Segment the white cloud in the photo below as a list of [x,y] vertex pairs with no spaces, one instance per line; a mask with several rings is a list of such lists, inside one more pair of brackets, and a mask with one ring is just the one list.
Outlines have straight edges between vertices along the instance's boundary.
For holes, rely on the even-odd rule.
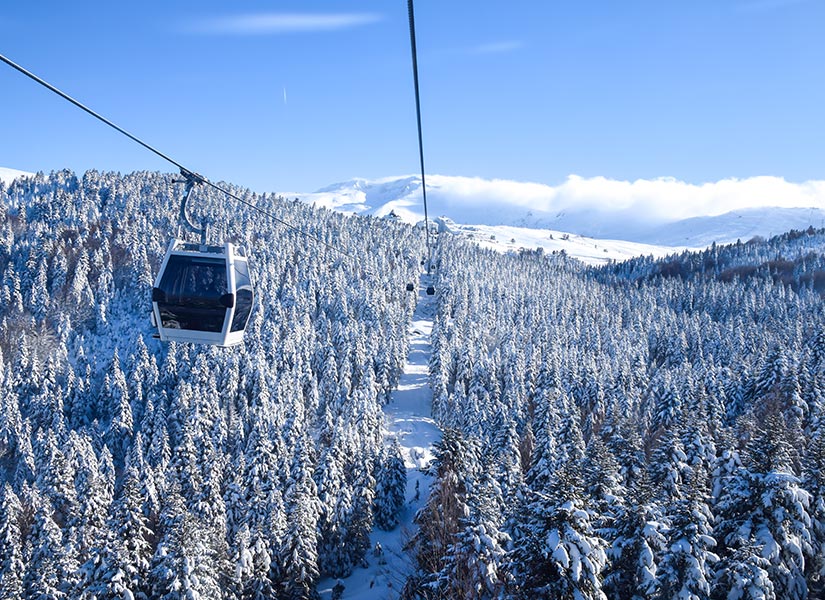
[[298,13],[262,13],[258,14],[237,15],[205,19],[190,23],[186,30],[190,33],[218,35],[264,35],[311,32],[334,31],[371,24],[381,21],[383,16],[373,13],[332,13],[320,14]]
[[573,174],[558,186],[500,180],[459,177],[441,177],[436,175],[427,177],[433,188],[433,196],[443,199],[457,208],[518,208],[554,214],[566,211],[596,211],[600,213],[632,214],[647,222],[665,222],[700,216],[713,216],[747,208],[772,207],[825,209],[825,181],[789,182],[780,177],[762,176],[743,179],[727,179],[698,185],[669,178],[628,181],[610,179],[603,177],[584,178]]
[[619,181],[599,177],[588,179],[570,177],[559,189],[560,194],[577,204],[584,203],[620,211],[629,210],[637,214],[648,214],[652,219],[673,220],[699,216],[714,216],[741,209],[767,207],[802,208],[812,207],[825,208],[825,181],[812,181],[801,183],[789,182],[779,177],[762,176],[743,179],[728,179],[696,185],[670,178],[662,178],[653,180]]

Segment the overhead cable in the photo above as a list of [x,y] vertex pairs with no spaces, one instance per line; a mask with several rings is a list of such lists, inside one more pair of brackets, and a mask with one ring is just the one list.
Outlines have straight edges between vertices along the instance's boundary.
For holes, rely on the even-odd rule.
[[209,186],[221,192],[231,198],[266,216],[309,239],[313,240],[345,256],[350,256],[347,252],[287,222],[268,211],[242,198],[223,187],[212,182],[173,159],[83,104],[48,82],[6,57],[0,54],[0,60],[41,85],[89,114],[178,168],[182,176],[186,179],[192,178],[198,182]]

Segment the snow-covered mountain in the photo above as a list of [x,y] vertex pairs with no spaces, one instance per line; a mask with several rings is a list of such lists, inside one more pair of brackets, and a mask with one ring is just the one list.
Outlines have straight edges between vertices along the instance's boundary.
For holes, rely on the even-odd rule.
[[0,182],[7,184],[7,185],[16,179],[20,177],[26,177],[34,175],[31,173],[10,168],[0,167]]
[[[713,242],[726,243],[825,224],[825,182],[816,181],[797,184],[774,177],[758,177],[740,180],[732,179],[701,185],[694,185],[667,178],[632,182],[571,176],[559,186],[510,181],[433,175],[426,177],[430,218],[445,216],[450,229],[501,249],[542,246],[547,250],[562,250],[591,262],[642,254],[664,255],[676,249],[705,247]],[[423,220],[423,211],[420,176],[404,176],[372,180],[358,179],[333,185],[309,194],[288,194],[309,203],[334,210],[382,217],[393,214],[408,223]]]

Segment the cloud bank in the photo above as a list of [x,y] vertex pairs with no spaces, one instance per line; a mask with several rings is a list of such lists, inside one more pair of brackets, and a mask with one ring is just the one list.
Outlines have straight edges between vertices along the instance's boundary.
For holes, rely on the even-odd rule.
[[693,184],[670,178],[628,181],[600,177],[586,178],[571,174],[563,183],[556,186],[532,183],[460,177],[441,177],[436,175],[428,177],[428,186],[433,186],[432,195],[451,208],[519,209],[552,214],[567,212],[597,212],[603,214],[634,214],[642,221],[662,223],[700,216],[715,216],[742,209],[768,207],[825,209],[825,181],[789,182],[780,177],[763,176],[740,179],[731,178],[709,183]]
[[[428,175],[427,180],[428,207],[430,218],[446,217],[447,221],[464,225],[466,229],[503,226],[570,233],[601,239],[622,240],[676,247],[704,247],[713,242],[726,243],[759,235],[767,236],[793,229],[825,226],[825,181],[789,182],[779,177],[764,176],[694,184],[672,178],[626,181],[597,177],[587,178],[571,175],[558,185],[452,176]],[[424,218],[420,175],[371,179],[358,179],[334,185],[310,194],[284,194],[303,198],[305,202],[333,210],[383,217],[392,212],[405,222],[416,223]]]

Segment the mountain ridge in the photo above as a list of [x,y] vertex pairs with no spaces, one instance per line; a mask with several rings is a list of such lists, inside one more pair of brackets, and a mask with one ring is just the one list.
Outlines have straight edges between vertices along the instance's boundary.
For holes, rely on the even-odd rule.
[[[728,180],[687,188],[696,195],[692,205],[684,183],[670,178],[648,181],[622,182],[596,178],[588,179],[572,176],[563,184],[555,187],[542,184],[436,175],[426,177],[430,219],[444,217],[454,233],[477,236],[468,232],[484,230],[487,237],[514,239],[506,250],[547,239],[579,236],[606,247],[609,258],[620,259],[628,252],[659,255],[688,248],[704,248],[713,243],[731,243],[759,236],[766,237],[793,229],[822,226],[825,221],[825,189],[821,182],[791,183],[776,177],[761,177],[744,180]],[[310,204],[342,212],[383,217],[392,215],[411,224],[424,220],[420,176],[405,175],[371,180],[358,178],[324,187],[313,193],[288,194]],[[547,250],[559,250],[558,244],[539,244]],[[600,185],[609,196],[595,197]],[[753,194],[753,206],[746,205],[749,192]],[[616,256],[616,241],[625,247]]]

